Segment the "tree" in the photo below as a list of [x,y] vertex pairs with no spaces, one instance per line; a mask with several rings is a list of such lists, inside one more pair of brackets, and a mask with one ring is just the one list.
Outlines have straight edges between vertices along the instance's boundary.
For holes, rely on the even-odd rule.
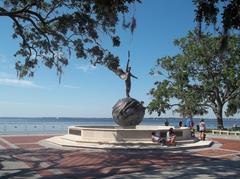
[[223,52],[228,42],[228,38],[230,35],[230,31],[239,31],[240,29],[240,0],[193,0],[193,4],[194,3],[196,7],[195,12],[196,16],[195,17],[195,21],[199,24],[197,25],[198,31],[198,35],[200,36],[203,24],[206,24],[207,26],[214,25],[215,29],[219,34],[221,37],[221,46],[219,47]]
[[[201,39],[198,38],[198,34],[195,32],[189,32],[187,36],[179,39],[174,42],[179,47],[182,52],[172,57],[168,56],[158,59],[156,67],[150,72],[153,74],[157,73],[165,77],[164,79],[155,83],[155,87],[151,89],[149,94],[152,96],[152,100],[148,106],[149,113],[158,112],[159,115],[176,106],[176,111],[185,116],[188,115],[202,115],[208,112],[207,108],[211,108],[216,116],[218,128],[223,128],[223,113],[224,109],[227,116],[233,115],[240,111],[240,47],[239,49],[240,38],[236,36],[230,36],[228,44],[225,51],[224,56],[219,52],[219,46],[221,46],[221,37],[208,34],[201,34]],[[226,109],[225,111],[224,105],[226,105]]]
[[20,38],[20,46],[15,55],[19,57],[19,59],[16,63],[16,67],[19,77],[21,78],[28,75],[33,77],[35,69],[41,61],[46,66],[50,68],[55,67],[60,77],[62,73],[62,67],[68,64],[68,57],[73,52],[75,53],[76,57],[85,59],[90,58],[93,65],[99,64],[105,65],[110,69],[114,68],[119,66],[119,58],[112,54],[99,43],[100,34],[106,34],[111,38],[114,46],[120,46],[120,37],[116,33],[116,27],[120,20],[119,18],[119,14],[123,14],[123,24],[124,28],[130,28],[132,32],[136,26],[136,21],[134,15],[129,23],[125,22],[125,14],[129,12],[129,7],[130,5],[141,1],[139,0],[56,0],[3,0],[0,4],[0,16],[10,18],[13,23],[13,28],[14,32],[12,38]]

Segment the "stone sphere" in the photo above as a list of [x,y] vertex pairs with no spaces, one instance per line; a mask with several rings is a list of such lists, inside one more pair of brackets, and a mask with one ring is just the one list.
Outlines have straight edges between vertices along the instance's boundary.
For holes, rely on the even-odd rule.
[[135,126],[141,123],[145,113],[145,108],[142,103],[138,101],[135,99],[128,97],[130,98],[124,98],[119,100],[113,107],[112,113],[113,119],[117,124],[123,127],[128,127]]

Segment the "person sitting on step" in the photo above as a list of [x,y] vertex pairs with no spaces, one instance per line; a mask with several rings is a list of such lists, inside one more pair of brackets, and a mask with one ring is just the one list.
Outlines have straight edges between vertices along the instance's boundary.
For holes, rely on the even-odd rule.
[[164,145],[166,141],[165,140],[165,139],[161,137],[161,133],[160,132],[156,133],[157,132],[152,132],[152,142],[161,143],[163,145]]
[[171,145],[176,145],[176,135],[174,133],[173,128],[170,128],[167,133],[167,139],[166,144]]

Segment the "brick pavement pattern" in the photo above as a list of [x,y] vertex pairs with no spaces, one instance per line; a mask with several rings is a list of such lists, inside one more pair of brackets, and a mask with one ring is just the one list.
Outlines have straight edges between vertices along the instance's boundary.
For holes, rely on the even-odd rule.
[[213,138],[218,147],[211,146],[211,148],[192,150],[184,150],[168,151],[167,148],[158,150],[119,150],[81,149],[75,149],[67,150],[47,147],[38,142],[51,136],[46,135],[32,136],[27,136],[0,136],[0,178],[8,179],[21,178],[39,178],[43,179],[48,178],[99,178],[189,178],[236,178],[240,176],[240,140],[234,140]]

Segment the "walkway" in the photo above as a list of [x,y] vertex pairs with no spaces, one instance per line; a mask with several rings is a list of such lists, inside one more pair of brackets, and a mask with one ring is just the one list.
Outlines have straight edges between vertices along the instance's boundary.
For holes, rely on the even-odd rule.
[[26,178],[39,178],[43,179],[48,178],[89,178],[139,178],[214,178],[236,178],[240,176],[240,140],[223,139],[219,138],[213,138],[215,144],[210,148],[190,150],[172,151],[167,152],[167,148],[160,150],[111,150],[62,148],[60,149],[55,146],[45,145],[41,140],[53,136],[47,135],[30,135],[26,136],[0,136],[0,177],[5,179],[9,178],[13,179]]

